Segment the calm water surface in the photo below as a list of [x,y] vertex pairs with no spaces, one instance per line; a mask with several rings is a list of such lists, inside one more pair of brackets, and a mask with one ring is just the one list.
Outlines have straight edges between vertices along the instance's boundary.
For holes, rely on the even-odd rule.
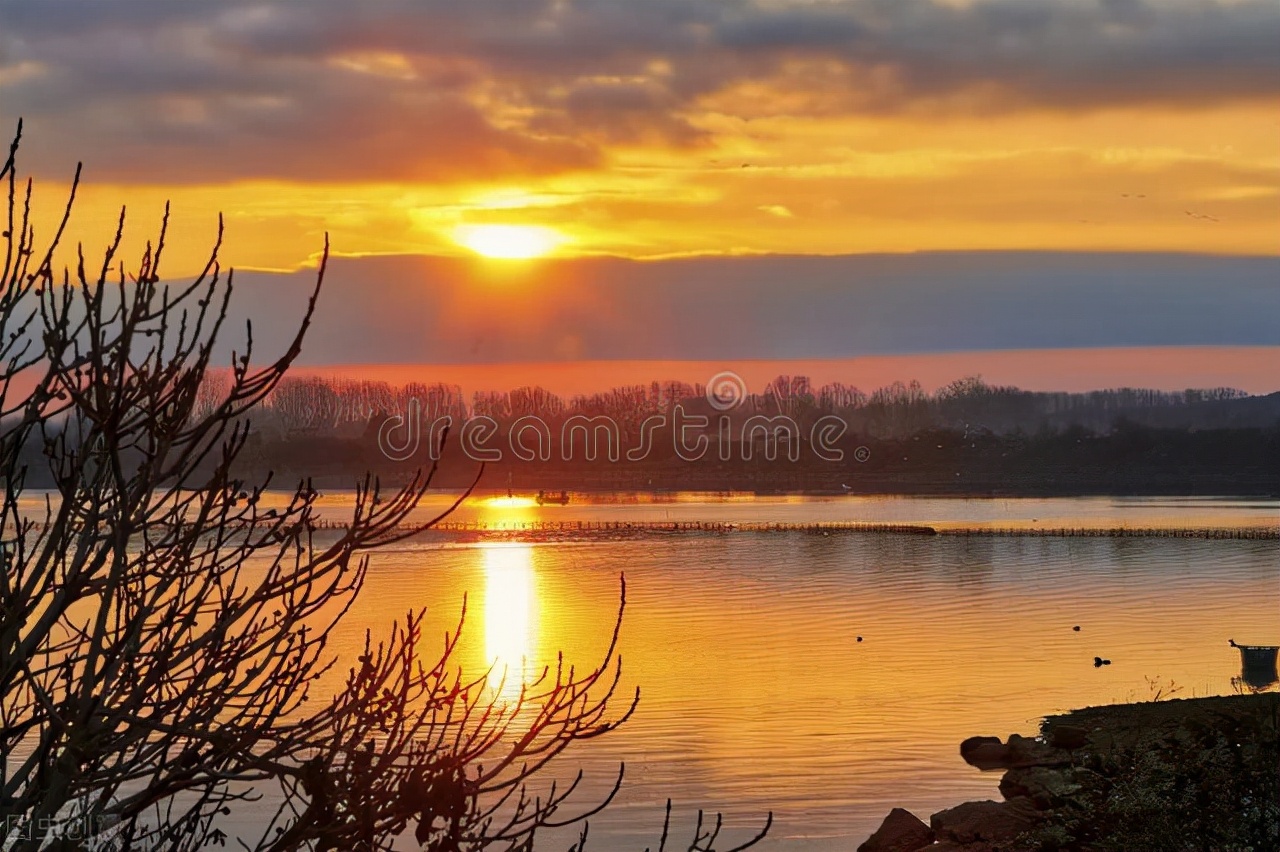
[[[559,650],[582,669],[598,663],[615,620],[621,575],[627,576],[627,607],[622,633],[623,693],[641,687],[640,709],[619,731],[564,754],[558,773],[587,772],[584,805],[610,785],[621,761],[628,767],[624,787],[613,807],[591,820],[591,850],[656,848],[665,800],[675,800],[673,841],[684,849],[697,808],[723,812],[734,837],[744,837],[773,810],[775,825],[762,850],[850,850],[867,837],[892,807],[904,806],[922,816],[972,798],[998,798],[998,774],[977,772],[958,758],[958,742],[971,735],[1033,734],[1042,715],[1093,704],[1148,699],[1160,692],[1186,697],[1232,693],[1239,686],[1239,656],[1226,642],[1280,644],[1280,562],[1275,541],[1138,538],[985,538],[841,533],[741,532],[656,533],[625,539],[581,535],[572,541],[523,540],[519,532],[488,542],[439,535],[376,553],[364,590],[333,638],[342,663],[323,686],[336,692],[368,629],[380,632],[408,610],[429,607],[429,631],[420,653],[433,663],[468,598],[468,613],[455,663],[479,677],[495,662],[513,678],[553,661]],[[533,520],[783,522],[847,521],[1005,527],[1274,527],[1280,524],[1280,501],[1225,499],[1111,499],[722,498],[679,494],[668,498],[626,496],[540,509],[524,498],[474,497],[455,517],[514,529]],[[349,515],[352,495],[333,492],[320,500],[326,517]],[[432,495],[419,513],[423,518],[449,504],[449,495]],[[540,849],[567,849],[567,837],[546,837]],[[1095,654],[1114,660],[1110,667],[1094,668]]]
[[[516,673],[553,660],[560,650],[581,667],[597,662],[614,621],[621,574],[626,573],[628,603],[622,635],[623,689],[642,688],[640,710],[620,731],[564,755],[562,774],[584,768],[599,791],[625,761],[627,782],[614,806],[590,822],[593,849],[655,846],[665,798],[676,800],[675,839],[692,830],[693,810],[721,811],[740,835],[772,809],[776,822],[764,849],[848,850],[866,838],[894,805],[923,815],[971,798],[997,798],[998,774],[977,772],[959,760],[958,741],[973,734],[1035,733],[1042,715],[1093,704],[1151,698],[1159,691],[1188,697],[1237,691],[1240,658],[1226,641],[1280,644],[1280,569],[1276,542],[1161,539],[952,538],[884,535],[738,532],[657,534],[626,540],[411,543],[377,555],[367,586],[338,637],[341,653],[353,655],[366,627],[381,628],[408,609],[429,606],[434,637],[454,627],[467,594],[470,607],[457,662],[478,673],[495,661]],[[1066,527],[1275,526],[1280,520],[1277,501],[1068,499],[1010,500],[756,498],[721,500],[689,494],[666,503],[648,499],[539,508],[504,499],[475,499],[459,517],[515,525],[533,518],[575,520],[859,521]],[[350,497],[326,496],[326,509],[340,515]],[[1095,654],[1113,659],[1112,667],[1093,668]],[[438,652],[439,641],[422,648],[426,658]]]

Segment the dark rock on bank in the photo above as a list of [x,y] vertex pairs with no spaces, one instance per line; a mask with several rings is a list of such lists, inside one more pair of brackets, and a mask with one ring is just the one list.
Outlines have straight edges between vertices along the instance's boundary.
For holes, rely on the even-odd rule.
[[1073,781],[1068,771],[1038,766],[1010,769],[1001,780],[999,787],[1001,794],[1008,800],[1023,798],[1031,802],[1039,809],[1048,809],[1062,803],[1081,789],[1081,785]]
[[984,770],[1019,768],[1023,767],[1064,765],[1070,762],[1070,756],[1066,751],[1035,739],[1013,734],[1005,744],[997,738],[985,736],[972,737],[961,743],[960,752],[963,759],[972,766]]
[[1280,774],[1280,694],[1255,694],[1096,707],[1045,718],[1040,739],[1011,735],[1006,742],[990,736],[970,737],[959,746],[964,761],[980,769],[1005,769],[999,788],[1006,801],[969,802],[933,814],[929,824],[936,842],[928,844],[919,819],[897,808],[859,852],[900,849],[909,852],[1025,852],[1052,849],[1062,852],[1090,852],[1095,849],[1153,850],[1179,848],[1280,849]]
[[1030,829],[1038,819],[1037,810],[1028,799],[1015,799],[1005,802],[988,801],[968,802],[932,815],[930,824],[939,838],[961,844],[985,843],[990,844],[1004,844],[1015,840]]
[[1067,724],[1061,724],[1050,729],[1049,740],[1050,745],[1058,749],[1075,750],[1083,747],[1089,742],[1089,731],[1083,727]]
[[931,845],[935,836],[933,830],[915,815],[901,808],[894,808],[885,819],[878,830],[865,842],[858,847],[858,852],[915,852]]
[[1010,753],[1009,768],[1018,768],[1038,766],[1058,766],[1070,764],[1071,759],[1069,754],[1038,739],[1013,734],[1008,737],[1007,745]]
[[988,770],[1004,768],[1008,765],[1009,757],[1008,747],[997,737],[985,736],[975,736],[964,740],[960,745],[960,753],[963,760],[970,765],[982,770]]

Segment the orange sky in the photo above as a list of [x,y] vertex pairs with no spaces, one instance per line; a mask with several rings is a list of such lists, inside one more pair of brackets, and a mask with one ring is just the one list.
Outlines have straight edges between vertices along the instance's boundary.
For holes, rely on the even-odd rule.
[[[18,173],[37,177],[34,216],[39,234],[52,234],[76,160],[86,166],[62,261],[81,239],[92,258],[111,240],[120,204],[128,204],[127,259],[153,235],[167,199],[173,204],[164,272],[175,277],[200,269],[224,214],[223,265],[300,275],[244,274],[240,296],[266,344],[297,322],[298,287],[329,233],[335,262],[301,365],[472,363],[508,364],[591,363],[810,361],[834,364],[894,355],[862,383],[983,373],[990,381],[1075,388],[1085,373],[1100,384],[1228,384],[1272,391],[1249,354],[1280,346],[1280,295],[1271,280],[1280,248],[1280,8],[1273,0],[490,0],[262,5],[244,0],[168,5],[66,0],[0,6],[0,126],[26,122]],[[820,275],[805,255],[870,257]],[[475,263],[473,249],[489,254],[550,254],[554,260]],[[1082,363],[1028,350],[1089,350]],[[1180,345],[1211,356],[1147,357]],[[729,255],[704,266],[673,260],[691,255]],[[915,253],[918,259],[880,263],[875,254]],[[629,266],[594,255],[660,261]],[[944,353],[975,352],[974,363]]]
[[762,392],[778,375],[807,376],[815,386],[838,381],[870,391],[902,380],[917,379],[930,393],[961,377],[979,375],[990,385],[1011,386],[1029,390],[1080,392],[1102,388],[1145,387],[1176,391],[1188,388],[1231,387],[1258,395],[1280,391],[1280,347],[1150,347],[1127,348],[1020,350],[866,357],[862,358],[754,361],[584,361],[512,364],[450,365],[357,365],[296,368],[294,374],[353,380],[384,381],[396,387],[414,382],[456,384],[466,396],[485,391],[507,391],[526,386],[540,386],[562,397],[604,392],[614,388],[672,379],[700,385],[725,369],[741,375],[749,392]]
[[614,4],[596,0],[476,1],[466,7],[430,2],[260,7],[234,2],[161,10],[110,3],[5,9],[0,34],[0,120],[27,119],[26,164],[42,178],[37,208],[45,233],[75,159],[86,161],[86,182],[72,233],[98,247],[113,230],[116,206],[128,201],[139,240],[172,198],[171,272],[189,271],[206,251],[219,210],[227,215],[226,260],[240,267],[293,269],[319,249],[328,230],[337,253],[460,253],[458,230],[484,223],[552,228],[561,254],[608,253],[645,257],[694,252],[849,253],[955,249],[1169,250],[1276,255],[1280,220],[1280,93],[1274,47],[1280,37],[1280,7],[1268,0],[1136,0],[1132,3],[826,2],[695,0]]
[[[697,252],[851,253],[954,249],[1172,250],[1243,254],[1277,254],[1280,219],[1280,100],[1181,110],[1128,108],[1084,116],[1038,113],[936,120],[844,118],[726,122],[705,118],[716,129],[705,150],[609,149],[597,167],[558,174],[428,183],[253,181],[197,186],[102,183],[94,180],[92,153],[73,231],[94,243],[105,243],[122,199],[128,200],[138,230],[147,232],[169,198],[175,209],[171,260],[185,272],[207,253],[218,211],[227,215],[226,257],[240,267],[293,268],[320,249],[326,229],[338,253],[466,253],[453,238],[460,227],[479,224],[539,225],[563,235],[559,254],[605,253],[644,256]],[[65,190],[43,184],[42,201]]]

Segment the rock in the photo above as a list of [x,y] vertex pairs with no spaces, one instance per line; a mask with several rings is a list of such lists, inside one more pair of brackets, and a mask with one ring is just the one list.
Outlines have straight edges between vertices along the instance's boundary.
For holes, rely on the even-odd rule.
[[965,762],[982,770],[1005,768],[1009,765],[1010,755],[1008,747],[997,737],[975,736],[964,740],[960,745],[960,753]]
[[1081,785],[1074,783],[1068,775],[1062,771],[1040,766],[1010,769],[1001,780],[999,787],[1001,794],[1008,800],[1026,798],[1036,807],[1041,810],[1046,810],[1060,804],[1081,789]]
[[1030,829],[1038,819],[1038,813],[1030,801],[1024,798],[1018,798],[1005,802],[984,801],[968,802],[932,815],[930,823],[940,840],[964,844],[1010,842]]
[[1049,742],[1051,746],[1061,749],[1072,750],[1081,748],[1088,743],[1089,733],[1087,729],[1078,726],[1063,724],[1053,726],[1049,732]]
[[1068,754],[1036,739],[1013,734],[1008,739],[1007,747],[1009,754],[1007,766],[1011,767],[1050,766],[1064,765],[1071,762]]
[[1066,751],[1035,739],[1014,734],[1003,744],[998,738],[982,736],[969,738],[961,743],[960,750],[962,758],[971,765],[983,770],[1037,766],[1058,766],[1070,763],[1070,756]]
[[866,841],[858,847],[858,852],[915,852],[931,845],[934,839],[934,833],[930,827],[912,813],[901,808],[893,808],[876,832]]

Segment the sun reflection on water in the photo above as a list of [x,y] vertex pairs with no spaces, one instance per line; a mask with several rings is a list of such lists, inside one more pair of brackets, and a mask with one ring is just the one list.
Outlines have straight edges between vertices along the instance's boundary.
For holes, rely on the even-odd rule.
[[485,651],[487,664],[491,665],[489,684],[500,699],[513,701],[519,698],[522,686],[533,674],[536,649],[536,623],[537,593],[532,546],[520,543],[496,543],[483,546],[485,583],[484,603]]
[[523,509],[530,508],[537,505],[536,501],[531,498],[519,496],[501,496],[488,498],[483,501],[482,505],[487,508],[504,509]]

